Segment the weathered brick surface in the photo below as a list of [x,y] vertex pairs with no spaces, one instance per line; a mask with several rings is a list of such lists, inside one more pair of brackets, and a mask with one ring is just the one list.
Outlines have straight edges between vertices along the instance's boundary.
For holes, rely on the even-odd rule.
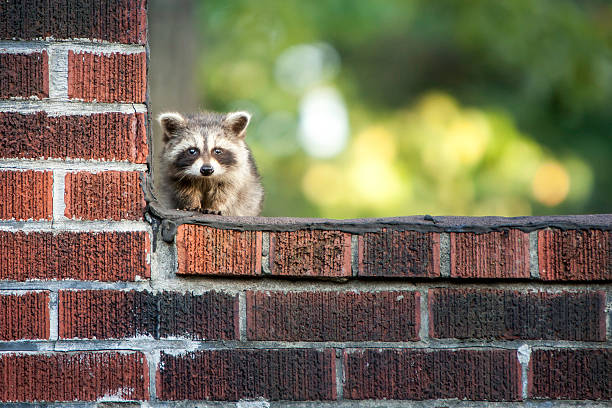
[[230,340],[238,338],[238,297],[217,292],[208,292],[200,295],[166,292],[155,294],[144,291],[81,290],[77,291],[61,291],[59,298],[59,338],[111,339],[144,336],[156,338],[179,337],[200,340]]
[[[38,53],[22,54],[0,54],[0,98],[10,98],[14,97],[25,98],[36,97],[40,99],[49,97],[48,55],[46,50]],[[0,21],[0,27],[3,25]]]
[[404,277],[435,277],[440,276],[440,242],[439,233],[410,231],[403,231],[385,229],[377,233],[366,233],[358,237],[359,253],[359,276]]
[[146,99],[146,53],[124,54],[117,53],[107,54],[96,54],[88,52],[77,52],[69,51],[68,58],[68,97],[89,102],[95,101],[100,102],[125,102],[144,103]]
[[0,341],[6,341],[28,339],[48,339],[50,330],[49,321],[49,294],[45,291],[39,292],[24,292],[20,294],[0,294]]
[[20,171],[0,170],[0,219],[5,220],[9,219],[22,220],[51,220],[53,212],[53,174],[49,171]]
[[553,230],[543,230],[538,232],[539,273],[542,280],[578,280],[583,281],[606,280],[612,280],[612,231],[590,230],[583,231],[573,230],[564,231],[553,228]]
[[184,337],[199,340],[239,340],[239,327],[238,296],[219,292],[207,292],[200,295],[165,292],[157,296],[160,310],[159,323],[159,338]]
[[104,113],[87,115],[49,116],[43,112],[27,114],[12,112],[0,112],[0,158],[28,158],[33,159],[46,158],[108,160],[127,161],[145,164],[148,153],[146,137],[146,118],[144,113],[127,114],[119,113]]
[[333,350],[295,349],[232,349],[230,350],[210,350],[191,352],[175,356],[162,352],[156,384],[157,388],[157,395],[160,400],[223,400],[236,401],[242,399],[255,399],[260,397],[270,400],[331,400],[336,398],[335,371],[335,354]]
[[605,341],[606,333],[606,299],[605,292],[588,291],[551,293],[547,292],[521,292],[509,290],[443,289],[432,289],[428,294],[430,320],[429,327],[431,337],[443,338],[514,339],[536,339],[590,341]]
[[59,280],[63,279],[113,281],[135,280],[137,277],[146,278],[150,276],[149,265],[147,260],[150,249],[149,237],[146,232],[102,232],[98,233],[70,232],[55,233],[47,232],[14,232],[0,231],[0,280],[12,280],[21,281],[37,279],[46,280]]
[[148,365],[143,353],[91,352],[73,353],[27,354],[0,354],[0,402],[65,401],[94,401],[103,397],[119,400],[148,400]]
[[530,398],[547,399],[596,400],[612,400],[612,349],[569,349],[543,350],[532,351],[529,367],[529,394]]
[[23,39],[27,40],[52,37],[56,39],[80,39],[103,40],[111,42],[144,44],[146,40],[147,19],[146,12],[146,0],[56,0],[52,1],[44,0],[3,0],[0,9],[0,39]]
[[81,172],[67,173],[65,179],[65,216],[69,218],[91,220],[101,219],[118,220],[142,220],[146,204],[141,184],[141,173],[137,172],[115,171],[106,171],[98,173]]
[[247,336],[249,340],[320,341],[406,341],[417,340],[420,320],[419,297],[418,292],[402,291],[364,292],[286,292],[250,291],[246,293]]
[[270,270],[273,275],[304,277],[342,277],[351,276],[351,238],[350,234],[338,231],[306,230],[287,232],[270,232]]
[[217,229],[198,225],[184,224],[178,227],[176,241],[178,260],[178,267],[177,274],[182,275],[261,275],[261,254],[262,236],[260,231],[237,231]]
[[466,278],[530,278],[529,261],[529,235],[519,230],[506,230],[498,232],[491,232],[482,234],[468,233],[450,233],[450,269],[451,277]]
[[521,399],[521,369],[517,359],[515,350],[452,350],[371,349],[367,350],[349,350],[344,353],[345,370],[344,399],[389,399],[406,400],[449,399],[453,398],[472,400],[501,401],[513,401]]

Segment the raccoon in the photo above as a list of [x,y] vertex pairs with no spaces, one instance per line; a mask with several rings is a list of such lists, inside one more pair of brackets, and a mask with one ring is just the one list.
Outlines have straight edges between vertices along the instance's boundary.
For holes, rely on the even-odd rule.
[[204,112],[192,115],[182,115],[178,113],[171,112],[161,114],[158,119],[163,131],[164,146],[161,157],[162,169],[162,189],[168,203],[173,208],[227,216],[258,216],[262,208],[264,193],[259,174],[250,150],[245,142],[246,130],[251,115],[246,112],[235,112],[224,114],[212,112]]

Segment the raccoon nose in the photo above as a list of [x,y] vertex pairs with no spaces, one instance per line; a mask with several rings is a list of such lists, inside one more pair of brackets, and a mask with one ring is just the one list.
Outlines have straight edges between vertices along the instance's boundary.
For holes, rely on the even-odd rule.
[[214,170],[212,166],[210,165],[203,165],[200,170],[201,174],[205,176],[209,176],[209,175],[213,174]]

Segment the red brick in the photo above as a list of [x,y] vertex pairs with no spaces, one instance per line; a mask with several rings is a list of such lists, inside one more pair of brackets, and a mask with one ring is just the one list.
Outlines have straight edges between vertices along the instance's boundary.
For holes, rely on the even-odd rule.
[[578,341],[606,341],[606,294],[601,291],[585,291],[552,293],[548,292],[521,292],[509,290],[475,289],[431,289],[428,296],[430,323],[429,322],[430,336],[438,338],[519,339],[569,340]]
[[48,55],[46,51],[27,54],[0,54],[0,98],[4,99],[17,97],[22,98],[29,98],[33,96],[40,99],[49,97]]
[[440,241],[438,233],[426,232],[389,230],[385,228],[379,233],[365,233],[358,238],[359,248],[359,276],[387,277],[440,277]]
[[304,277],[344,277],[351,276],[351,238],[350,234],[338,231],[306,230],[287,232],[270,232],[270,270],[273,275]]
[[529,365],[529,394],[530,398],[546,399],[593,400],[612,400],[612,349],[579,349],[533,350]]
[[20,294],[0,294],[0,341],[6,341],[28,339],[48,339],[50,331],[49,310],[49,294],[46,290],[39,292],[24,292]]
[[345,375],[344,398],[358,400],[367,399],[414,400],[439,399],[458,399],[496,401],[515,401],[521,399],[521,369],[514,350],[426,350],[404,349],[368,349],[345,351],[344,358]]
[[245,275],[252,276],[261,274],[261,255],[262,235],[261,231],[241,231],[225,230],[190,224],[183,224],[178,227],[176,238],[178,261],[177,275]]
[[155,294],[144,291],[81,290],[77,291],[61,291],[59,298],[59,338],[113,339],[145,336],[156,338],[182,337],[197,340],[231,340],[238,339],[238,300],[236,296],[215,292],[207,292],[200,295],[166,292]]
[[119,53],[103,54],[96,54],[88,52],[76,53],[69,50],[68,61],[68,98],[77,99],[89,102],[95,101],[100,102],[125,102],[144,103],[146,99],[146,53],[124,54]]
[[530,278],[529,235],[519,230],[507,230],[480,234],[470,233],[450,233],[450,269],[451,277],[464,278]]
[[418,340],[420,318],[419,293],[407,291],[363,292],[333,292],[329,291],[319,292],[290,292],[248,291],[246,295],[247,333],[248,340],[309,341],[411,341]]
[[0,39],[19,39],[28,40],[52,37],[56,39],[81,39],[102,40],[112,42],[146,44],[147,31],[146,0],[96,0],[95,2],[79,0],[29,0],[25,2],[21,0],[4,0],[0,9]]
[[138,278],[150,278],[148,257],[150,250],[149,235],[145,232],[63,232],[59,233],[45,232],[14,232],[0,231],[0,271],[0,280],[24,281],[29,280],[61,280],[66,279],[112,281],[132,281]]
[[565,231],[555,229],[538,231],[539,274],[542,280],[578,280],[583,281],[612,280],[612,232],[608,231],[594,230],[581,231],[575,230],[569,230]]
[[32,219],[35,220],[48,220],[52,219],[53,213],[53,174],[49,171],[0,171],[0,219],[7,220],[7,219],[24,220]]
[[0,401],[5,402],[68,401],[94,401],[103,397],[119,400],[148,400],[148,364],[143,353],[94,352],[79,352],[73,353],[26,354],[0,354]]
[[141,172],[106,171],[99,173],[79,172],[66,174],[65,181],[65,216],[74,219],[94,220],[98,219],[121,220],[142,220],[146,204],[140,178]]
[[166,292],[157,295],[159,307],[159,338],[165,338],[183,337],[198,340],[239,340],[239,323],[238,296],[212,291],[197,295],[189,293],[185,294]]
[[335,369],[335,351],[330,349],[321,351],[311,349],[240,349],[196,351],[174,356],[162,352],[156,384],[158,400],[213,400],[236,401],[242,399],[264,398],[270,400],[336,400]]
[[12,112],[0,112],[0,158],[24,158],[37,159],[42,158],[83,159],[127,161],[145,164],[148,153],[146,134],[146,118],[144,113],[127,114],[114,112],[87,115],[49,116],[43,112],[27,114]]

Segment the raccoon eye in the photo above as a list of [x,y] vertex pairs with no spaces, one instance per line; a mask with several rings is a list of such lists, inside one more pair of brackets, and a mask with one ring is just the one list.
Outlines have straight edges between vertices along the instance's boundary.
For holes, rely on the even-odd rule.
[[214,154],[219,155],[223,152],[222,149],[218,148],[214,148],[213,151]]
[[191,155],[193,155],[197,154],[198,150],[195,148],[190,148],[186,151]]

